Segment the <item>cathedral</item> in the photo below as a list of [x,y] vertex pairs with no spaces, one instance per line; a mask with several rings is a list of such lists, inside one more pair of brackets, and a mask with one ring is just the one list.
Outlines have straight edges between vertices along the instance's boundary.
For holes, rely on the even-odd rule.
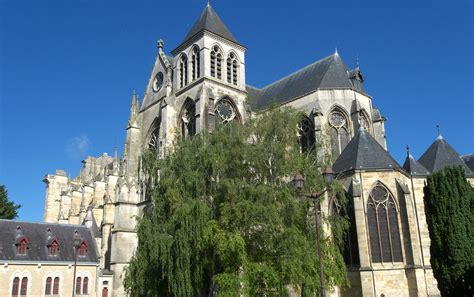
[[[99,258],[96,292],[102,291],[101,284],[107,284],[113,296],[126,296],[123,284],[124,271],[137,246],[136,219],[150,203],[146,193],[145,180],[141,171],[140,157],[145,150],[153,147],[161,158],[166,158],[175,137],[188,137],[206,131],[212,131],[217,123],[234,121],[242,123],[249,118],[276,106],[291,106],[306,115],[298,128],[302,150],[310,149],[318,138],[326,141],[324,145],[336,158],[332,168],[350,196],[351,248],[346,259],[351,287],[327,291],[328,296],[440,296],[430,264],[430,241],[424,212],[423,187],[428,175],[448,165],[462,165],[470,182],[474,186],[474,164],[472,156],[461,158],[443,137],[439,136],[420,158],[416,160],[408,151],[405,163],[401,165],[388,153],[383,115],[376,107],[373,99],[364,88],[364,77],[359,67],[348,69],[337,51],[263,88],[253,87],[245,82],[245,48],[233,35],[209,3],[181,43],[174,50],[166,51],[162,39],[157,44],[157,56],[142,98],[133,93],[122,156],[118,155],[117,148],[112,156],[106,155],[85,158],[80,174],[73,179],[61,170],[45,176],[46,190],[44,217],[45,223],[84,224],[96,229],[93,233]],[[334,210],[326,198],[321,207],[324,214]]]

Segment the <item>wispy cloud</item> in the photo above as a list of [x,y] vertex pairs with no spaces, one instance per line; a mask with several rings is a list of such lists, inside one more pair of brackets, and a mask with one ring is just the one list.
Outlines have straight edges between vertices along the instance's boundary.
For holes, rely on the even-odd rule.
[[86,155],[91,145],[91,143],[89,139],[86,135],[81,135],[72,138],[68,140],[68,142],[66,146],[66,154],[70,157],[76,159],[83,157]]

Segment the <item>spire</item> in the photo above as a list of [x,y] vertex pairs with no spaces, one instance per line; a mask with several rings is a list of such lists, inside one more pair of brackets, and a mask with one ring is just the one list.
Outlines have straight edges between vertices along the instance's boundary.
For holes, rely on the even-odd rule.
[[418,161],[429,171],[432,173],[436,172],[442,169],[447,166],[462,166],[466,174],[473,174],[469,168],[450,144],[440,135],[436,139],[420,158]]
[[407,172],[411,175],[418,175],[425,176],[429,174],[428,170],[422,165],[417,161],[414,158],[410,153],[410,149],[408,145],[406,145],[407,156],[403,165],[404,170]]
[[437,139],[443,139],[443,138],[440,131],[440,125],[436,125],[437,131]]
[[138,110],[139,102],[138,95],[137,95],[135,90],[133,90],[132,96],[132,100],[130,110],[129,126],[134,126],[134,123],[138,114]]
[[195,23],[189,32],[186,36],[183,42],[184,43],[191,39],[195,35],[204,31],[211,32],[232,42],[239,44],[239,43],[220,18],[210,4],[209,0],[199,19]]

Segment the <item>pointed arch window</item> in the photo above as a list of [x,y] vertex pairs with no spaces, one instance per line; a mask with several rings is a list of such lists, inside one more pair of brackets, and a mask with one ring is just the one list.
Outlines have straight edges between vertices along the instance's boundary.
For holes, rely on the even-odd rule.
[[302,120],[298,125],[297,128],[301,152],[305,153],[308,152],[312,151],[315,147],[315,132],[314,125],[313,121],[309,118],[305,116],[304,116]]
[[19,293],[20,282],[20,278],[19,277],[15,277],[13,281],[12,288],[12,297],[17,297]]
[[59,243],[57,239],[55,237],[48,246],[48,252],[50,256],[56,256],[58,255],[59,247]]
[[28,280],[28,278],[27,277],[23,277],[21,282],[20,295],[21,296],[27,296]]
[[384,185],[378,182],[369,195],[369,198],[367,204],[367,211],[370,243],[372,262],[376,263],[393,262],[401,262],[403,261],[399,228],[398,219],[398,210],[393,196]]
[[27,253],[29,241],[28,240],[24,235],[18,242],[16,245],[17,245],[17,255],[26,255]]
[[359,119],[360,123],[360,126],[365,129],[370,133],[371,133],[371,127],[369,119],[366,113],[362,111],[361,110]]
[[188,60],[185,54],[182,54],[179,65],[180,81],[180,89],[188,84]]
[[53,288],[53,295],[58,295],[59,293],[59,289],[60,279],[59,277],[55,277],[54,279]]
[[84,277],[83,283],[82,292],[83,295],[87,295],[88,293],[88,281],[89,281],[88,277]]
[[350,136],[348,126],[348,122],[347,118],[343,112],[338,109],[336,109],[330,113],[328,119],[330,127],[331,141],[331,151],[333,156],[335,157],[339,156],[344,149],[347,145],[350,139]]
[[181,124],[181,133],[184,138],[195,135],[196,133],[196,115],[195,104],[192,100],[188,99],[184,105],[181,114],[181,120],[180,118]]
[[152,130],[153,129],[149,137],[148,144],[147,142],[148,149],[158,151],[160,147],[160,138],[159,140],[160,126],[158,122],[153,126]]
[[200,51],[198,47],[196,46],[195,46],[192,51],[192,80],[194,80],[200,78]]
[[78,248],[78,256],[83,257],[85,257],[87,255],[88,247],[87,243],[84,239],[80,244]]
[[81,277],[77,277],[76,279],[75,292],[76,294],[80,294],[81,292],[82,279]]
[[332,199],[331,206],[331,214],[337,214],[342,217],[348,219],[350,225],[345,235],[344,241],[341,247],[341,251],[346,265],[351,266],[359,266],[360,264],[358,243],[357,238],[357,234],[355,214],[353,204],[353,200],[346,192],[346,203],[343,205],[337,201],[342,201],[339,199]]
[[237,85],[238,81],[238,66],[237,59],[234,53],[230,53],[227,59],[227,82],[232,84]]
[[220,123],[225,124],[231,122],[237,118],[238,116],[236,110],[232,101],[228,98],[223,98],[216,104],[215,109],[215,114],[219,117],[220,121]]
[[51,295],[51,291],[52,279],[51,277],[47,277],[45,287],[45,295]]
[[222,78],[222,71],[221,67],[222,61],[222,54],[219,47],[218,46],[214,46],[211,51],[210,58],[211,56],[210,63],[211,76],[220,79]]

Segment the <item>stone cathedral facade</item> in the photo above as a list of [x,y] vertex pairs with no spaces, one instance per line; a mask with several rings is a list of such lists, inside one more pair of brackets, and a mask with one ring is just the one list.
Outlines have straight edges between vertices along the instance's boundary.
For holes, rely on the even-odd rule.
[[[338,51],[264,88],[258,88],[247,85],[245,77],[245,47],[239,43],[215,12],[209,3],[184,40],[169,55],[165,52],[163,40],[158,42],[158,53],[142,99],[133,94],[122,157],[118,155],[116,148],[113,156],[86,157],[80,175],[71,179],[62,169],[46,176],[45,222],[72,224],[87,224],[98,227],[95,235],[100,260],[96,292],[102,292],[101,284],[107,282],[113,296],[124,296],[123,273],[136,248],[136,219],[150,203],[146,194],[145,180],[141,171],[140,157],[144,151],[150,148],[156,149],[160,157],[165,158],[176,136],[190,137],[203,131],[212,131],[218,122],[243,121],[273,106],[291,106],[307,114],[298,128],[302,150],[312,149],[316,140],[326,139],[323,144],[337,159],[333,165],[350,198],[349,216],[351,220],[349,247],[344,253],[347,262],[352,288],[327,292],[335,296],[424,296],[440,294],[430,266],[430,241],[425,218],[422,189],[427,175],[447,165],[462,164],[473,185],[472,158],[464,161],[443,138],[439,137],[418,161],[408,154],[405,164],[401,167],[387,152],[384,118],[363,86],[364,78],[359,67],[348,70]],[[323,214],[337,209],[328,197],[322,205]]]

